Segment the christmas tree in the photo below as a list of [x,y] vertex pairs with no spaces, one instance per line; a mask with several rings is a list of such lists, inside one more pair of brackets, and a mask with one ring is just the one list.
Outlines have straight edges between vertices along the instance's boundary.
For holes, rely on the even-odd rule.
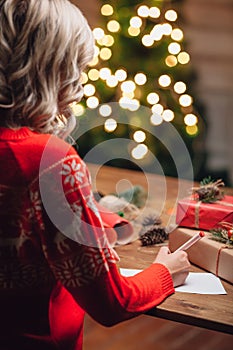
[[[94,147],[108,139],[127,138],[133,140],[137,146],[130,149],[128,159],[111,159],[106,163],[115,166],[137,168],[135,160],[141,159],[146,164],[144,168],[150,171],[150,159],[148,150],[154,154],[166,175],[177,176],[176,167],[166,147],[157,139],[153,130],[166,123],[172,124],[176,129],[183,140],[190,154],[191,159],[194,159],[195,151],[195,143],[202,135],[204,122],[198,112],[197,103],[193,96],[192,83],[194,74],[191,67],[190,56],[185,47],[184,33],[180,26],[179,13],[182,6],[182,1],[144,0],[145,1],[126,0],[116,1],[111,0],[107,1],[100,1],[101,22],[93,31],[95,42],[95,57],[82,77],[84,88],[84,100],[72,107],[80,121],[84,118],[87,110],[97,110],[96,117],[104,120],[100,126],[95,124],[79,137],[77,141],[80,153],[82,157]],[[121,123],[120,119],[113,113],[112,102],[118,102],[121,108],[132,112],[132,121],[137,115],[138,123]],[[151,133],[143,128],[145,118],[150,121]],[[140,106],[145,106],[149,112],[147,116],[140,114]],[[198,172],[194,169],[196,176]]]

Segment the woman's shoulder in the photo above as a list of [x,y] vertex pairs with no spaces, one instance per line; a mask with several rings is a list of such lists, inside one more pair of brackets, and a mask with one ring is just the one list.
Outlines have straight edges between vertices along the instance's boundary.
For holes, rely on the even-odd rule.
[[56,164],[65,162],[67,159],[74,158],[79,162],[83,162],[82,161],[74,147],[69,144],[60,138],[54,135],[46,134],[39,134],[35,140],[34,145],[36,152],[40,159],[40,168],[46,168],[54,166]]
[[7,137],[5,137],[6,142],[11,141],[10,144],[11,152],[13,152],[23,169],[27,174],[29,179],[33,179],[39,173],[57,168],[57,166],[62,164],[71,158],[75,158],[77,163],[81,163],[82,161],[74,148],[62,139],[54,135],[42,133],[38,133],[24,127],[16,131],[8,131]]

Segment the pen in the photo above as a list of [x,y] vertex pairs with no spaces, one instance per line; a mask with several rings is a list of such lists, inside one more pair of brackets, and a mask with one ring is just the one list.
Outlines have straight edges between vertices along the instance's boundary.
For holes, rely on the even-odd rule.
[[196,235],[191,238],[186,242],[185,243],[175,250],[175,252],[182,250],[186,250],[192,246],[192,245],[198,241],[203,237],[205,236],[205,233],[202,231],[200,231],[200,232],[196,234]]

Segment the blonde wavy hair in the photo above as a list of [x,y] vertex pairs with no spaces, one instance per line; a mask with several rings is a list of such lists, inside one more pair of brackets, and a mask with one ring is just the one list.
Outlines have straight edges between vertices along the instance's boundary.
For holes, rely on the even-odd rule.
[[94,45],[92,32],[86,20],[78,8],[67,0],[0,0],[0,124],[12,128],[27,126],[40,133],[57,133],[61,125],[65,124],[72,114],[69,104],[82,98],[83,94],[80,80],[82,71],[93,57]]

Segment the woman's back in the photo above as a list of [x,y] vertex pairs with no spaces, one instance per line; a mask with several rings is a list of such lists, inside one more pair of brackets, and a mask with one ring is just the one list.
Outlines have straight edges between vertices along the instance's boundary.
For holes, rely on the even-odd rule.
[[[41,135],[33,132],[26,128],[15,130],[0,127],[0,187],[0,311],[0,345],[7,344],[7,348],[12,349],[20,349],[19,344],[26,348],[34,349],[49,346],[48,349],[55,347],[55,339],[51,339],[51,323],[55,319],[59,319],[63,328],[60,332],[67,338],[65,323],[69,329],[68,333],[72,333],[74,327],[76,336],[82,324],[84,313],[68,292],[60,285],[56,285],[56,280],[50,268],[42,247],[41,235],[46,228],[48,236],[54,234],[55,228],[44,211],[39,192],[39,174],[41,157],[50,135]],[[56,287],[56,298],[51,299],[51,292]],[[53,304],[56,303],[56,315],[54,315]],[[58,138],[57,144],[63,143]]]
[[39,198],[33,198],[33,190],[36,186],[36,182],[33,182],[33,178],[38,177],[38,164],[35,146],[35,141],[31,142],[31,147],[28,147],[29,140],[33,140],[31,132],[26,128],[20,129],[15,131],[4,128],[0,128],[0,220],[1,224],[0,239],[0,297],[1,309],[0,317],[1,323],[1,336],[6,336],[7,332],[15,336],[18,331],[18,333],[27,332],[43,333],[49,330],[48,315],[48,310],[49,298],[52,288],[55,284],[55,280],[43,254],[40,241],[35,229],[40,224],[35,216],[31,202],[38,200],[37,205],[40,205]]

